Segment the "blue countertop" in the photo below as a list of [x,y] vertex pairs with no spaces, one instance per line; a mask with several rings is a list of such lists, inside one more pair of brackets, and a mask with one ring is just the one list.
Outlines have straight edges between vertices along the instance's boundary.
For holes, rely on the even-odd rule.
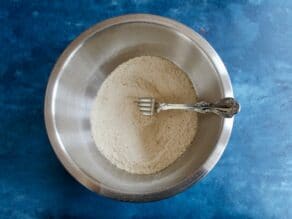
[[[292,218],[292,51],[292,1],[285,0],[197,1],[163,0],[152,1],[148,0],[100,1],[89,0],[79,1],[40,1],[2,0],[0,4],[0,135],[0,218],[115,218],[229,218]],[[206,178],[179,195],[162,201],[138,204],[115,201],[96,195],[79,184],[65,171],[52,150],[46,134],[43,117],[44,97],[47,81],[55,61],[70,41],[90,26],[107,18],[128,13],[150,13],[170,17],[187,25],[198,32],[209,41],[223,59],[230,74],[236,96],[242,106],[242,111],[236,118],[231,139],[222,159]]]

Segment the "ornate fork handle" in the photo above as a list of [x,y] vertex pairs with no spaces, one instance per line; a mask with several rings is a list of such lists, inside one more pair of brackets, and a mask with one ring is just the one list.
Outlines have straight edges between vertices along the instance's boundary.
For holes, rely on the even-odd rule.
[[163,110],[178,109],[195,111],[201,113],[214,113],[218,115],[222,116],[226,118],[230,118],[234,115],[240,111],[240,106],[238,102],[233,98],[224,98],[215,103],[210,103],[202,101],[195,104],[174,104],[162,103],[158,105],[157,112]]

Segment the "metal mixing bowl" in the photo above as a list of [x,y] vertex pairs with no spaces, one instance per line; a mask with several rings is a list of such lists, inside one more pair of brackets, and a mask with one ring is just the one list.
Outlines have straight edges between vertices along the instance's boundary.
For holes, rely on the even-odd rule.
[[135,201],[148,201],[162,199],[173,195],[183,190],[200,179],[212,169],[222,155],[231,134],[233,119],[223,119],[213,114],[199,115],[199,124],[196,137],[186,153],[173,164],[159,173],[150,175],[137,175],[128,173],[115,167],[99,153],[91,135],[89,117],[93,101],[100,86],[113,69],[123,62],[134,57],[144,55],[160,56],[169,59],[186,72],[193,83],[199,100],[214,101],[224,97],[233,97],[232,86],[227,72],[223,63],[215,51],[205,40],[192,30],[181,24],[172,20],[156,16],[138,14],[118,17],[99,23],[83,33],[69,45],[57,62],[53,70],[48,83],[45,102],[45,122],[50,141],[58,157],[69,172],[83,185],[99,194],[120,200]]

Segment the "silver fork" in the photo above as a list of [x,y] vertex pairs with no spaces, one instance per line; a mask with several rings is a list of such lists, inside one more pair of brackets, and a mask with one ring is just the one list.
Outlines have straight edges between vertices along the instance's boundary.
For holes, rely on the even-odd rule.
[[155,98],[149,97],[142,97],[138,99],[137,103],[140,111],[143,115],[147,116],[151,116],[164,110],[184,110],[195,111],[201,113],[214,113],[225,118],[230,118],[232,117],[240,111],[240,106],[238,102],[233,98],[224,98],[215,103],[209,103],[204,101],[198,102],[194,104],[179,104],[163,103],[159,103],[155,101]]

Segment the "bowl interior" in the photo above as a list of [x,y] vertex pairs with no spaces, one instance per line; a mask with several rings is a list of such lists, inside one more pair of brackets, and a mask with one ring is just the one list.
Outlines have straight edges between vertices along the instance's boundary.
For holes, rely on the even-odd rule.
[[182,181],[190,178],[204,168],[204,164],[211,154],[218,140],[222,128],[223,120],[216,115],[199,115],[199,126],[196,137],[186,153],[172,165],[157,174],[149,175],[140,175],[130,174],[115,167],[99,153],[91,135],[89,117],[92,104],[100,85],[115,67],[127,60],[134,57],[144,55],[160,56],[169,59],[186,72],[193,83],[199,100],[215,101],[224,96],[221,80],[216,70],[210,60],[197,43],[174,29],[153,23],[137,22],[132,22],[115,25],[93,34],[80,45],[74,51],[66,60],[59,72],[54,85],[52,100],[52,112],[59,143],[72,162],[97,185],[95,189],[102,193],[102,189],[106,187],[114,193],[135,194],[147,194],[164,191],[176,186]]

